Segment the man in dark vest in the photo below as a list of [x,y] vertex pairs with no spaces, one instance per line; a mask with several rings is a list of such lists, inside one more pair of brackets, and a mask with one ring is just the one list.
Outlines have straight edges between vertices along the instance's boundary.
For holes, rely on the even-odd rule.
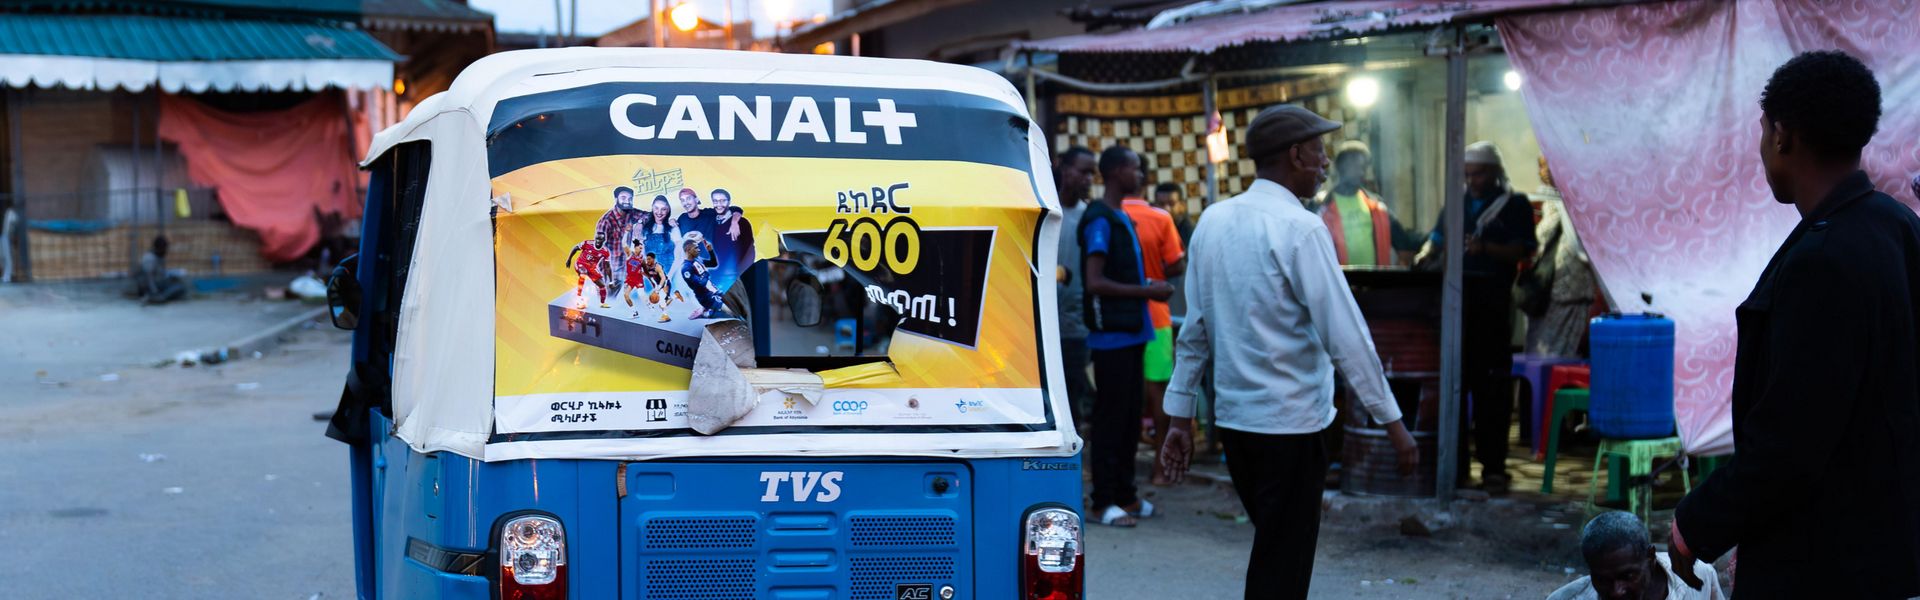
[[1882,96],[1870,69],[1837,50],[1800,54],[1776,70],[1761,93],[1760,156],[1767,182],[1778,202],[1793,205],[1802,216],[1737,311],[1738,341],[1731,401],[1737,455],[1681,500],[1671,530],[1674,572],[1693,585],[1693,560],[1711,561],[1737,548],[1738,567],[1733,587],[1737,598],[1905,598],[1920,596],[1920,368],[1920,218],[1886,194],[1876,191],[1859,161],[1877,127]]
[[1152,505],[1136,496],[1134,459],[1142,413],[1145,345],[1155,338],[1146,300],[1166,301],[1174,291],[1168,282],[1147,280],[1133,224],[1122,207],[1128,199],[1138,200],[1144,183],[1138,154],[1123,146],[1110,146],[1101,153],[1098,164],[1104,187],[1102,199],[1089,203],[1077,233],[1081,248],[1084,321],[1090,332],[1087,340],[1095,373],[1095,396],[1087,458],[1092,473],[1092,513],[1100,524],[1129,527],[1154,514]]

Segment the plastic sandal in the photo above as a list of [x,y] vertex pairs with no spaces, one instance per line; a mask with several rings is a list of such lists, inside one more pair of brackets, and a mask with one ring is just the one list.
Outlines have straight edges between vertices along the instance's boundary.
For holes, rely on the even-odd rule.
[[1101,514],[1097,522],[1100,524],[1120,528],[1129,528],[1134,527],[1138,523],[1124,524],[1119,523],[1119,519],[1132,518],[1136,520],[1139,518],[1133,515],[1124,509],[1116,505],[1109,505]]
[[1138,513],[1130,513],[1138,519],[1145,519],[1152,518],[1158,515],[1157,511],[1152,503],[1144,499],[1140,499],[1140,509]]

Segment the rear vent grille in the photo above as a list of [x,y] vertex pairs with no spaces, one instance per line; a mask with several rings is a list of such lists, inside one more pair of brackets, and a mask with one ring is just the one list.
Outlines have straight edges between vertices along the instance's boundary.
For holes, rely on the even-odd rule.
[[647,600],[753,600],[757,591],[756,571],[757,567],[755,559],[711,560],[647,560],[645,577]]
[[731,550],[750,549],[754,547],[756,535],[756,520],[752,517],[696,517],[692,518],[658,518],[649,520],[645,527],[645,548],[649,550]]
[[927,547],[951,546],[955,544],[955,520],[951,517],[856,517],[849,519],[851,544],[856,547],[894,546]]
[[896,585],[916,583],[933,584],[949,583],[953,581],[955,572],[955,560],[949,557],[917,556],[900,557],[856,557],[851,560],[850,578],[851,599],[856,600],[895,600]]

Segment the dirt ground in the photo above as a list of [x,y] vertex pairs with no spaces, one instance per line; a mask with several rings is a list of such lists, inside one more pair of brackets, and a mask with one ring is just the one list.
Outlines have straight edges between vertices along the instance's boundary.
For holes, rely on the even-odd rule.
[[[1334,599],[1389,598],[1539,598],[1585,572],[1577,552],[1576,515],[1516,501],[1462,502],[1441,511],[1432,502],[1362,499],[1330,494],[1321,529],[1311,597]],[[1190,482],[1181,486],[1142,489],[1166,514],[1130,530],[1089,525],[1087,535],[1089,598],[1240,598],[1253,532],[1232,489],[1223,485]],[[1447,514],[1430,537],[1403,536],[1399,516]]]

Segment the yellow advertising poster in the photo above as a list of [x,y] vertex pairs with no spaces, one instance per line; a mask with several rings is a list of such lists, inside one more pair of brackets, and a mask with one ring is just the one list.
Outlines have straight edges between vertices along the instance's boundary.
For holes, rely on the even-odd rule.
[[[692,92],[670,102],[668,94],[612,89],[542,100],[496,134],[494,159],[496,308],[495,385],[496,441],[688,436],[687,394],[703,328],[715,322],[742,321],[762,364],[800,368],[821,376],[826,391],[818,403],[770,393],[727,433],[1026,432],[1052,429],[1040,312],[1038,250],[1043,210],[1022,138],[1009,141],[998,131],[974,131],[982,143],[947,154],[898,148],[930,129],[962,127],[965,119],[939,116],[940,102],[814,97],[804,87],[780,102],[730,100]],[[862,110],[873,120],[894,123],[898,136],[879,126],[857,137],[840,118]],[[793,296],[816,294],[821,319],[803,318]],[[781,146],[787,128],[810,147]],[[683,136],[672,143],[634,144],[636,137],[655,142],[669,132]],[[728,110],[734,105],[765,110],[765,116]],[[941,144],[966,144],[971,136],[957,134]],[[588,112],[557,110],[585,101]],[[550,151],[557,139],[572,142],[564,151]]]

